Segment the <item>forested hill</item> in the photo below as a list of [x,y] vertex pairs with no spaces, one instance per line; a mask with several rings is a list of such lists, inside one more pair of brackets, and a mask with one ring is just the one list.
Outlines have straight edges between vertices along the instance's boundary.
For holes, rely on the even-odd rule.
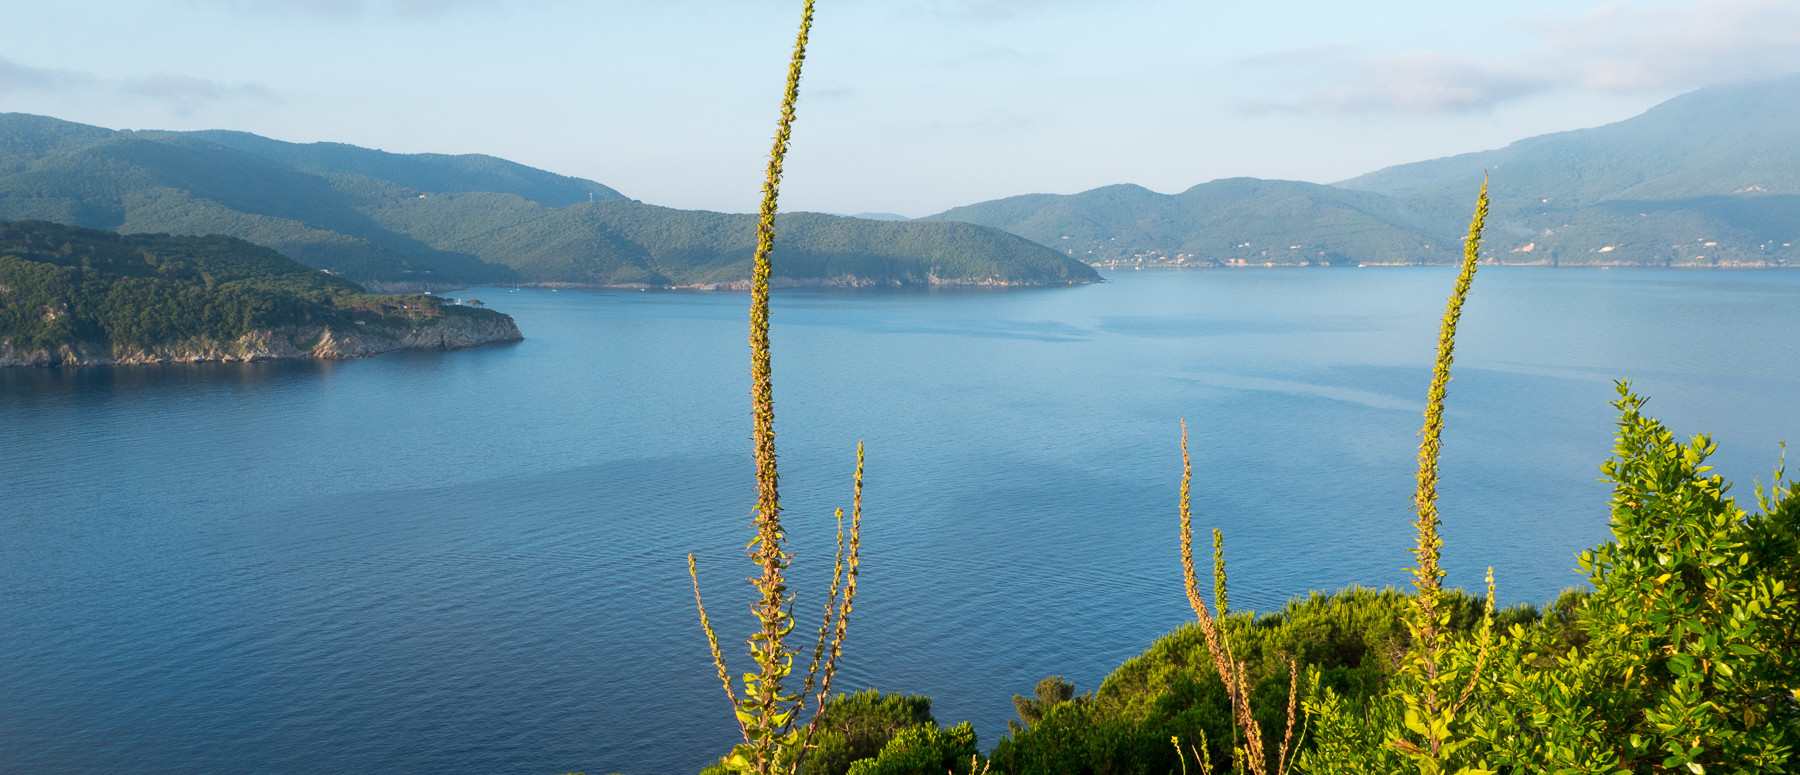
[[1800,238],[1800,74],[1779,79],[1712,87],[1671,99],[1639,116],[1607,126],[1530,138],[1501,149],[1391,167],[1332,185],[1248,179],[1217,180],[1168,196],[1135,186],[1111,186],[1072,195],[1021,195],[957,208],[928,218],[966,221],[1006,229],[1080,258],[1117,264],[1411,263],[1453,261],[1484,175],[1490,177],[1493,202],[1484,258],[1505,263],[1709,266],[1798,266]]
[[1157,265],[1264,264],[1425,263],[1448,259],[1458,247],[1454,229],[1443,228],[1412,207],[1391,197],[1302,182],[1240,178],[1212,181],[1170,196],[1133,185],[1114,185],[1072,195],[1027,195],[959,207],[926,219],[968,222],[1002,228],[1091,263],[1132,264],[1141,259]]
[[210,130],[179,134],[249,153],[300,171],[317,174],[348,174],[377,178],[422,191],[443,193],[480,191],[516,195],[549,207],[560,207],[579,202],[625,198],[618,191],[594,181],[560,175],[484,154],[396,154],[340,143],[324,142],[301,144],[280,141],[245,132]]
[[[428,288],[480,283],[729,286],[748,279],[752,220],[749,216],[675,210],[640,204],[599,183],[557,175],[488,156],[400,155],[334,143],[292,144],[240,132],[115,131],[38,116],[0,113],[0,218],[43,220],[130,233],[225,234],[268,247],[316,269],[326,269],[375,289]],[[775,272],[788,284],[905,284],[909,283],[1060,284],[1098,280],[1091,268],[1045,247],[993,230],[943,224],[890,223],[800,213],[783,217]]]
[[1800,264],[1800,143],[1800,74],[1777,79],[1710,87],[1674,98],[1630,119],[1601,127],[1529,138],[1499,149],[1392,167],[1341,182],[1341,187],[1388,195],[1448,220],[1459,216],[1485,174],[1491,177],[1494,199],[1490,238],[1501,258],[1565,263],[1726,264]]
[[0,365],[235,360],[281,357],[348,357],[407,347],[453,348],[519,338],[511,318],[494,311],[445,305],[427,296],[371,296],[356,284],[300,264],[272,250],[224,236],[125,235],[38,221],[0,222]]

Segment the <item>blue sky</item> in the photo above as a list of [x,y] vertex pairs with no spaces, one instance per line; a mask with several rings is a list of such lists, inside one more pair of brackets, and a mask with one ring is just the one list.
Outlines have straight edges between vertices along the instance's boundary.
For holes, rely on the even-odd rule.
[[[783,201],[784,209],[922,215],[981,200],[1032,192],[1068,193],[1126,181],[1171,193],[1214,178],[1245,175],[1329,182],[1397,163],[1504,145],[1521,137],[1618,121],[1678,93],[1710,83],[1800,71],[1800,3],[1793,0],[1694,0],[1690,2],[1336,2],[1168,0],[820,0]],[[401,152],[482,152],[606,183],[637,199],[672,207],[753,210],[799,0],[58,0],[8,3],[6,46],[0,49],[0,110],[36,113],[115,128],[240,129],[290,141],[337,141]]]

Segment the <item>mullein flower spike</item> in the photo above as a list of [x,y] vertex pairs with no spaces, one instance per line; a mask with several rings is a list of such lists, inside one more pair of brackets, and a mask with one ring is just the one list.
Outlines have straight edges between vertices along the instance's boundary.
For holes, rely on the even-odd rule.
[[[1413,569],[1417,594],[1413,620],[1408,623],[1414,639],[1414,651],[1406,667],[1421,683],[1420,707],[1415,711],[1426,718],[1418,726],[1424,730],[1426,747],[1418,750],[1429,759],[1420,761],[1422,771],[1434,771],[1445,752],[1445,731],[1457,708],[1448,707],[1441,695],[1443,651],[1442,632],[1447,612],[1440,610],[1441,584],[1444,573],[1440,565],[1442,541],[1437,530],[1441,523],[1437,506],[1443,413],[1453,359],[1456,330],[1479,260],[1480,243],[1489,207],[1488,184],[1484,178],[1465,244],[1462,265],[1441,320],[1435,361],[1422,428],[1414,506],[1417,543],[1413,551],[1418,566]],[[1418,748],[1406,740],[1395,740],[1396,748]]]
[[[1229,639],[1223,628],[1223,621],[1227,611],[1227,594],[1222,532],[1214,529],[1214,585],[1218,614],[1216,618],[1200,594],[1193,560],[1191,496],[1192,466],[1188,445],[1186,424],[1184,419],[1181,423],[1181,441],[1183,472],[1179,497],[1180,545],[1185,588],[1191,606],[1196,614],[1212,661],[1226,689],[1233,713],[1234,733],[1241,730],[1245,740],[1241,747],[1233,746],[1237,766],[1255,775],[1266,775],[1268,762],[1264,750],[1263,736],[1250,704],[1251,683],[1248,679],[1246,665],[1232,657]],[[1276,773],[1286,773],[1289,762],[1290,745],[1294,740],[1296,717],[1294,712],[1299,676],[1297,664],[1290,660],[1290,697],[1286,731],[1279,751]]]
[[[846,542],[840,510],[837,560],[823,618],[800,693],[789,693],[783,682],[793,674],[796,651],[785,642],[796,626],[792,614],[794,599],[786,584],[785,573],[792,556],[787,550],[781,515],[775,437],[769,331],[769,284],[779,186],[790,141],[802,69],[814,11],[814,0],[804,0],[801,21],[790,60],[777,128],[765,175],[753,259],[749,343],[751,351],[753,440],[758,492],[753,518],[756,533],[745,550],[760,572],[752,581],[758,595],[751,610],[759,626],[747,640],[756,671],[742,674],[743,698],[737,697],[700,597],[694,560],[689,558],[697,602],[715,665],[733,707],[744,741],[724,761],[733,770],[771,775],[780,769],[797,772],[811,744],[811,731],[817,722],[839,661],[855,590],[859,558],[863,451],[859,442],[852,525]],[[815,708],[812,720],[803,731],[797,723],[809,698]]]

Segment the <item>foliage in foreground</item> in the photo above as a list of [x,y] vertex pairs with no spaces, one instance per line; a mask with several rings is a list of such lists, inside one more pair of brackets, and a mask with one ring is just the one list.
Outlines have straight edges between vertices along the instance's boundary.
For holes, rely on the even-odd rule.
[[[814,749],[803,761],[801,771],[807,775],[848,775],[853,764],[874,759],[899,735],[923,727],[938,730],[932,711],[930,698],[920,695],[884,694],[874,689],[828,698],[815,729]],[[702,775],[729,775],[732,771],[724,759],[702,771]],[[917,740],[921,735],[914,733],[909,739]],[[791,759],[792,752],[783,755],[784,760]],[[968,745],[973,753],[973,737]]]
[[[1704,465],[1715,444],[1704,436],[1681,442],[1666,426],[1642,413],[1644,402],[1621,386],[1619,434],[1614,456],[1602,468],[1613,487],[1613,540],[1581,554],[1580,563],[1592,592],[1568,592],[1543,609],[1523,605],[1495,613],[1488,659],[1462,713],[1454,720],[1459,760],[1476,769],[1508,773],[1778,773],[1800,769],[1800,512],[1791,480],[1758,491],[1753,511],[1728,496],[1729,485]],[[1252,710],[1266,734],[1265,751],[1277,746],[1287,701],[1287,658],[1305,666],[1303,729],[1294,771],[1315,774],[1419,772],[1422,768],[1392,741],[1420,733],[1407,727],[1407,693],[1417,691],[1402,670],[1415,641],[1405,622],[1416,597],[1399,591],[1353,588],[1329,595],[1315,593],[1265,615],[1231,614],[1219,620],[1235,658],[1246,665]],[[1189,767],[1227,773],[1239,768],[1231,704],[1198,624],[1187,624],[1121,666],[1092,693],[1019,703],[1033,711],[990,751],[991,772],[1013,775],[1080,773],[1163,775],[1182,770],[1170,737],[1178,737]],[[1438,595],[1446,649],[1472,659],[1483,627],[1483,600],[1451,589]],[[881,753],[882,771],[937,775],[942,769],[897,770]]]
[[[1486,602],[1441,587],[1437,462],[1458,319],[1476,269],[1488,202],[1484,185],[1464,248],[1464,262],[1443,317],[1419,454],[1415,593],[1353,589],[1328,597],[1316,595],[1262,618],[1229,615],[1222,537],[1214,530],[1214,611],[1203,598],[1193,566],[1185,428],[1180,512],[1183,577],[1197,620],[1122,667],[1093,694],[1079,697],[1055,675],[1038,684],[1035,698],[1014,697],[1021,721],[994,747],[987,767],[1007,774],[1185,772],[1190,755],[1202,772],[1482,774],[1500,772],[1623,773],[1787,772],[1800,762],[1799,614],[1794,591],[1800,580],[1800,510],[1779,470],[1772,494],[1758,491],[1759,513],[1747,513],[1726,496],[1727,485],[1702,464],[1714,448],[1705,436],[1680,444],[1666,427],[1640,413],[1644,402],[1620,384],[1618,446],[1603,470],[1615,487],[1612,541],[1582,555],[1580,564],[1595,592],[1564,594],[1545,618],[1529,607],[1495,612],[1491,570]],[[964,736],[930,724],[897,736],[871,759],[852,764],[851,772],[953,774]],[[1297,707],[1305,664],[1305,702]]]
[[[1536,627],[1514,625],[1497,641],[1466,713],[1457,720],[1470,762],[1500,772],[1613,773],[1711,772],[1772,773],[1800,769],[1800,608],[1800,504],[1779,469],[1771,492],[1757,491],[1758,511],[1746,511],[1726,494],[1730,486],[1703,464],[1716,447],[1705,435],[1681,443],[1667,427],[1641,413],[1644,402],[1621,384],[1619,432],[1614,457],[1602,467],[1613,486],[1613,540],[1581,555],[1580,566],[1595,590],[1564,616],[1552,616]],[[1364,701],[1323,688],[1307,702],[1317,730],[1315,749],[1301,758],[1301,771],[1317,773],[1395,772],[1406,769],[1387,737],[1408,720],[1400,710],[1404,687]]]
[[[1021,773],[1083,772],[1158,775],[1180,771],[1181,763],[1169,741],[1178,736],[1191,767],[1202,757],[1216,771],[1228,771],[1240,762],[1233,750],[1243,745],[1234,727],[1232,705],[1199,623],[1189,623],[1157,641],[1145,653],[1121,665],[1091,693],[1052,705],[1038,721],[1026,718],[996,745],[991,755],[994,772]],[[1308,679],[1359,702],[1378,695],[1397,672],[1413,642],[1402,620],[1412,605],[1412,597],[1394,589],[1377,590],[1354,587],[1331,595],[1315,593],[1265,615],[1231,614],[1219,620],[1234,660],[1244,663],[1249,706],[1265,736],[1262,746],[1274,767],[1286,723],[1290,657],[1308,668]],[[1449,614],[1449,630],[1458,634],[1474,633],[1482,619],[1483,601],[1453,590],[1440,597],[1440,604]],[[1539,619],[1535,608],[1524,606],[1500,612],[1503,621],[1531,623]]]
[[1464,248],[1463,266],[1443,317],[1419,452],[1414,593],[1352,589],[1331,597],[1316,595],[1262,618],[1229,615],[1222,538],[1214,531],[1214,615],[1198,587],[1192,555],[1185,428],[1180,512],[1183,579],[1197,620],[1122,667],[1091,695],[1079,696],[1055,675],[1038,684],[1034,698],[1014,697],[1020,719],[981,764],[971,728],[922,724],[896,732],[874,756],[851,763],[851,774],[955,774],[966,751],[969,769],[1024,775],[1076,773],[1164,773],[1185,770],[1190,755],[1202,772],[1300,773],[1619,773],[1792,772],[1800,761],[1800,507],[1779,467],[1770,493],[1757,490],[1758,511],[1751,514],[1726,495],[1729,486],[1703,464],[1715,447],[1704,435],[1682,444],[1667,427],[1641,413],[1645,402],[1620,383],[1618,445],[1602,469],[1615,488],[1612,506],[1613,540],[1581,555],[1580,565],[1594,592],[1564,594],[1544,617],[1531,607],[1495,612],[1491,570],[1486,602],[1441,587],[1437,460],[1457,324],[1476,269],[1488,202],[1484,185]]

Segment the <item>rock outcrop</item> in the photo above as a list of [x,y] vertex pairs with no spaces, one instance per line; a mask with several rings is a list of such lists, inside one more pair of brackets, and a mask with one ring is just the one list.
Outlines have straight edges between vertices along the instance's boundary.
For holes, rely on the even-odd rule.
[[9,341],[0,341],[0,366],[85,366],[210,362],[240,362],[294,358],[340,359],[365,357],[402,349],[455,350],[524,339],[511,317],[494,312],[477,315],[449,314],[418,321],[377,323],[373,325],[292,326],[252,331],[228,343],[208,339],[158,345],[148,348],[114,347],[112,352],[98,353],[67,344],[22,352]]

